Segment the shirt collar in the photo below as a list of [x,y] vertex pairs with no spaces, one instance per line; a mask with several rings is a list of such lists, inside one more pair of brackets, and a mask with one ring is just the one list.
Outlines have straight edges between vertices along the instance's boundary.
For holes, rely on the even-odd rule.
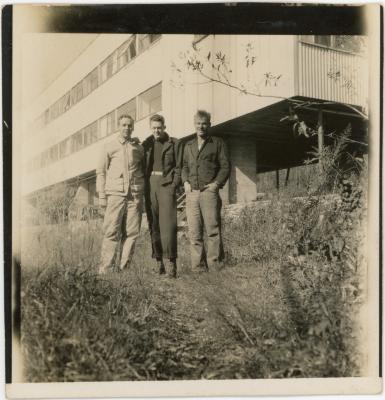
[[120,143],[122,144],[129,143],[133,143],[133,139],[132,138],[128,139],[125,139],[120,136],[117,137],[119,138],[117,138]]
[[205,139],[202,138],[202,140],[198,135],[197,133],[195,139],[198,143],[198,141],[202,142],[202,143],[211,141],[212,139],[211,140],[211,135],[207,135]]

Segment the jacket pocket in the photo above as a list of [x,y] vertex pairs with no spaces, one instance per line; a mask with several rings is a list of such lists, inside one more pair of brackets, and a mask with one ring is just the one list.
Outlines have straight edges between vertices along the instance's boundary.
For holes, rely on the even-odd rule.
[[171,184],[173,181],[174,173],[173,169],[172,171],[170,171],[167,175],[162,178],[162,186],[165,186]]
[[105,188],[106,191],[110,191],[123,192],[123,178],[119,177],[117,178],[113,178],[109,176],[107,176]]

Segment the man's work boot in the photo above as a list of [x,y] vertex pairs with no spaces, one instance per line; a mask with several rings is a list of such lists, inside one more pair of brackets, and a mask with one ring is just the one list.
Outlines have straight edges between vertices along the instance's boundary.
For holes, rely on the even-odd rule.
[[159,274],[161,275],[166,273],[165,267],[162,259],[157,259],[157,263],[158,269]]
[[176,260],[174,259],[170,259],[168,263],[168,276],[172,278],[176,278],[177,276],[177,267]]

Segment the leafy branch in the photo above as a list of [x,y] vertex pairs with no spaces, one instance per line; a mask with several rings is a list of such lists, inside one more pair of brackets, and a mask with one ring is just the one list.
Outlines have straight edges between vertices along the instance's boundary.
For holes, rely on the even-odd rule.
[[[302,109],[308,107],[332,105],[343,105],[353,111],[365,120],[369,119],[367,115],[356,107],[348,104],[334,101],[321,102],[317,101],[308,101],[290,98],[285,96],[265,92],[259,87],[262,85],[266,88],[273,88],[278,87],[282,80],[283,74],[275,74],[270,71],[262,72],[260,79],[248,84],[240,82],[236,82],[233,78],[233,69],[226,54],[221,51],[214,53],[210,51],[203,55],[199,49],[193,48],[193,52],[189,51],[179,54],[183,63],[183,67],[178,67],[173,63],[174,70],[182,76],[183,70],[191,71],[195,72],[208,83],[215,83],[232,89],[242,94],[260,98],[268,98],[288,101],[289,105],[289,110],[288,115],[281,119],[280,122],[286,121],[292,124],[292,129],[294,134],[300,136],[311,137],[317,133],[317,128],[312,128],[303,120],[299,117],[297,112]],[[254,53],[252,43],[247,43],[245,53],[243,59],[246,70],[250,72],[258,65],[258,61],[257,57]],[[343,81],[343,85],[352,90],[353,82],[344,78],[340,72],[329,71],[327,77],[336,83]]]

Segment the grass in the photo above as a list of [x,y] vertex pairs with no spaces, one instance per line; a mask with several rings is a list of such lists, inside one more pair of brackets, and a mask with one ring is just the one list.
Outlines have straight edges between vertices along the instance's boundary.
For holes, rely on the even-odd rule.
[[81,381],[268,378],[360,376],[360,356],[357,343],[361,328],[354,318],[365,298],[364,283],[365,264],[359,252],[362,245],[366,205],[366,177],[352,174],[335,179],[331,199],[326,197],[322,179],[317,182],[316,189],[309,187],[309,195],[301,199],[282,194],[262,207],[255,205],[245,207],[235,216],[224,214],[223,232],[226,255],[226,269],[196,275],[190,269],[187,238],[182,234],[179,238],[178,279],[174,280],[157,275],[151,253],[149,233],[144,229],[139,239],[131,268],[121,273],[113,272],[101,277],[96,274],[101,242],[101,220],[24,229],[22,242],[21,335],[26,382]]
[[[138,244],[132,268],[120,274],[113,272],[102,278],[96,275],[96,269],[77,265],[65,268],[60,264],[42,269],[36,267],[23,271],[22,340],[26,358],[28,381],[120,380],[143,379],[179,379],[261,377],[267,372],[259,367],[251,369],[249,364],[262,357],[255,352],[257,348],[267,348],[263,357],[269,359],[270,350],[276,352],[273,345],[274,340],[284,340],[289,322],[285,322],[285,308],[279,288],[275,288],[275,296],[270,292],[276,283],[271,276],[279,274],[279,270],[268,267],[258,268],[254,265],[246,265],[230,268],[220,272],[214,271],[201,275],[190,274],[186,254],[180,260],[180,278],[174,281],[157,275],[146,244],[145,234]],[[259,306],[250,308],[250,303]]]

